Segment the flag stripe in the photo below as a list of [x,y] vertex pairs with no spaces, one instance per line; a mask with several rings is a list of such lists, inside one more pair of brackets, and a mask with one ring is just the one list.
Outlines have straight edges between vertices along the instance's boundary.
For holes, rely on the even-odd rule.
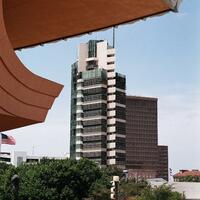
[[16,144],[15,139],[11,136],[9,136],[5,134],[1,133],[2,137],[1,138],[1,144],[5,144],[14,145]]

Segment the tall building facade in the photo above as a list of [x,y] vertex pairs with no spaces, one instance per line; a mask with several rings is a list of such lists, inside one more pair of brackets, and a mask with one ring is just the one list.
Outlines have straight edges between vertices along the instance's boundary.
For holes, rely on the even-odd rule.
[[88,158],[93,160],[101,165],[115,165],[124,168],[126,156],[125,157],[126,129],[126,117],[125,106],[126,96],[125,92],[126,86],[126,81],[125,76],[115,72],[115,49],[108,45],[107,41],[97,40],[90,40],[88,43],[80,44],[78,55],[78,61],[72,65],[71,98],[71,133],[70,154],[70,158],[79,159],[83,157]]
[[134,96],[127,96],[126,99],[126,168],[132,170],[132,176],[144,176],[144,178],[152,178],[161,177],[168,180],[168,150],[167,146],[158,146],[158,133],[157,110],[157,98],[142,97]]
[[166,180],[168,180],[169,177],[168,176],[169,169],[168,166],[168,146],[159,145],[158,148],[158,158],[159,164],[157,173],[157,177],[161,177]]

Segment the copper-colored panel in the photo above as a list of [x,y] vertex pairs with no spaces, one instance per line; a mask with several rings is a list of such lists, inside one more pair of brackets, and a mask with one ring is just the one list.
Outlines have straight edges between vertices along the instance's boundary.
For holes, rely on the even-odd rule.
[[0,59],[0,72],[1,76],[0,81],[0,85],[9,95],[25,104],[26,104],[39,107],[48,109],[51,108],[52,102],[54,98],[55,97],[45,95],[34,91],[30,89],[25,86],[20,82],[15,79],[15,78],[6,67],[5,63]]
[[4,24],[2,4],[2,0],[0,0],[0,131],[4,131],[20,127],[26,126],[31,124],[43,122],[56,97],[58,96],[63,86],[38,76],[29,71],[20,61],[16,55],[10,42]]
[[19,101],[13,97],[11,96],[0,87],[0,98],[1,96],[0,103],[0,107],[2,108],[9,113],[20,117],[30,119],[36,121],[40,121],[38,122],[44,121],[45,118],[47,113],[48,109],[40,108],[38,107],[25,104],[24,103]]
[[31,72],[25,67],[23,65],[16,55],[11,44],[10,43],[8,37],[3,37],[0,41],[1,45],[0,52],[1,58],[5,64],[7,68],[13,76],[16,79],[30,89],[37,92],[51,96],[55,97],[58,96],[60,90],[58,88],[61,86],[58,84],[53,82],[46,79],[40,77],[36,75]]
[[4,8],[4,13],[6,28],[12,44],[15,49],[33,45],[80,34],[131,21],[170,10],[169,5],[166,4],[164,0],[14,0],[3,0]]
[[9,116],[8,114],[8,116],[0,114],[0,121],[3,125],[4,123],[4,127],[1,127],[0,131],[4,131],[17,128],[24,126],[31,125],[36,123],[37,122],[26,119],[21,118],[13,116]]

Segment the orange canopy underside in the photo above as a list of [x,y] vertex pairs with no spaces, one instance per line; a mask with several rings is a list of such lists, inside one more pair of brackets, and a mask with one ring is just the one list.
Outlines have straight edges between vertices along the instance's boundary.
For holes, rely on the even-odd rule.
[[165,0],[0,0],[0,131],[4,131],[25,126],[36,123],[43,122],[56,97],[58,96],[63,86],[38,76],[29,71],[21,62],[16,55],[13,49],[28,47],[69,37],[121,24],[165,12],[171,10]]
[[4,0],[4,17],[7,31],[12,44],[15,49],[59,39],[93,31],[107,27],[124,23],[170,10],[169,5],[166,4],[164,0]]

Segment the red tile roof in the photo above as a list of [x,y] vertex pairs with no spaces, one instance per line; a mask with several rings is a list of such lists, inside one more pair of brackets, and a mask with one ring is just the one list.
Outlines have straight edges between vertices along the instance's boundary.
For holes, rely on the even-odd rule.
[[183,177],[192,176],[196,176],[200,177],[200,171],[198,170],[191,170],[193,171],[186,170],[182,170],[184,171],[180,170],[180,172],[174,175],[174,177]]

